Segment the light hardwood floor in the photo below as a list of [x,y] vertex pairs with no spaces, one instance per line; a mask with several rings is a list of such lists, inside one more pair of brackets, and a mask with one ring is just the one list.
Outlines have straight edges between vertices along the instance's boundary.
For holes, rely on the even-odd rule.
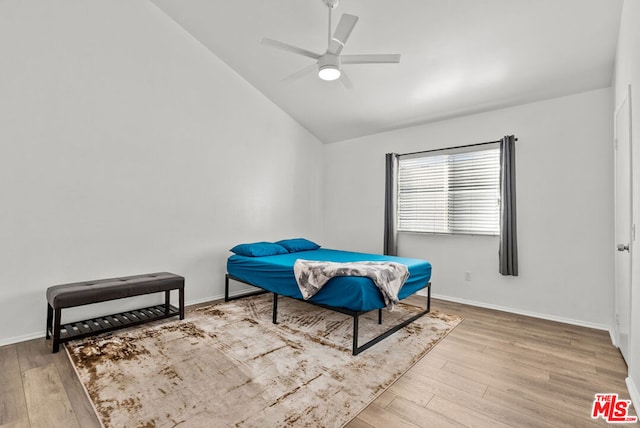
[[[479,427],[580,427],[608,425],[601,419],[595,421],[589,416],[595,393],[618,393],[621,399],[630,399],[625,384],[626,366],[618,350],[611,345],[608,332],[600,331],[433,299],[432,309],[464,316],[464,321],[377,399],[348,424],[348,428],[371,427],[446,427],[458,426]],[[54,354],[49,353],[43,338],[0,347],[0,427],[100,427],[99,423],[64,351]]]

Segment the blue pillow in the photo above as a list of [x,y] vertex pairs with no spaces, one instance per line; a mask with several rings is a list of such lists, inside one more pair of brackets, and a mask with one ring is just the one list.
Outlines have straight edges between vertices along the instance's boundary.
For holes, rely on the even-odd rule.
[[288,250],[282,246],[275,243],[267,242],[256,242],[254,243],[249,243],[239,244],[233,247],[230,251],[238,255],[246,256],[250,257],[271,256],[269,255],[287,254]]
[[293,239],[288,239],[275,242],[283,247],[291,253],[301,251],[315,250],[321,247],[317,244],[309,240],[302,238],[295,238]]

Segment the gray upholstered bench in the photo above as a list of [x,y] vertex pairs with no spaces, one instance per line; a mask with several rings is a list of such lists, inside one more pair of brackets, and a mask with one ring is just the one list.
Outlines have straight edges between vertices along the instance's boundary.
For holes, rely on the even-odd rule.
[[[52,353],[58,352],[60,343],[84,337],[174,316],[184,319],[184,277],[166,272],[123,277],[66,284],[49,287],[46,294],[47,300],[47,320],[46,339],[53,338],[52,345]],[[154,293],[165,292],[165,303],[149,307],[67,324],[61,325],[61,309]],[[170,290],[179,290],[179,308],[170,304]]]

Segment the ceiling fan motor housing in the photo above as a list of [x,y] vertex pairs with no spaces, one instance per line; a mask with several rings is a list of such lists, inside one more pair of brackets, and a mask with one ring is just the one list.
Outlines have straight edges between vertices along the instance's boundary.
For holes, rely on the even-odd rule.
[[318,63],[319,69],[328,68],[326,67],[340,69],[340,57],[337,55],[326,53],[319,58]]

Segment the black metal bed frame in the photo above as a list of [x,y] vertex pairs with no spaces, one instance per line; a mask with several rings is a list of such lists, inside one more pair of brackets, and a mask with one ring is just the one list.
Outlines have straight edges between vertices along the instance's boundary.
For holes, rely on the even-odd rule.
[[[431,281],[426,284],[427,292],[427,299],[426,308],[415,315],[399,323],[362,345],[358,347],[358,338],[359,316],[371,311],[356,311],[338,307],[334,307],[300,299],[295,299],[320,307],[351,316],[353,319],[353,341],[352,354],[357,355],[394,333],[426,314],[430,312],[431,286]],[[269,293],[270,291],[264,289],[233,296],[229,296],[229,279],[255,287],[262,288],[226,273],[225,276],[225,302],[261,294]],[[272,291],[273,297],[273,304],[272,323],[278,324],[277,320],[278,294]],[[382,309],[378,309],[378,324],[382,324]]]

